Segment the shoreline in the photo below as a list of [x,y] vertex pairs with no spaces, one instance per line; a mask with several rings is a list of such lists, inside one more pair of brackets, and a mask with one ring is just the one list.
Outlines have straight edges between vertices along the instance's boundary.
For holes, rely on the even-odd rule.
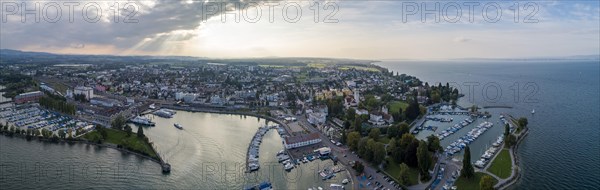
[[527,126],[519,135],[517,139],[516,143],[513,148],[509,149],[509,150],[512,155],[513,160],[512,161],[515,166],[516,167],[511,170],[515,174],[510,177],[510,178],[506,179],[506,183],[500,184],[495,185],[495,188],[501,190],[506,189],[516,184],[520,179],[522,174],[521,173],[520,162],[518,154],[518,149],[521,143],[529,133],[529,129]]

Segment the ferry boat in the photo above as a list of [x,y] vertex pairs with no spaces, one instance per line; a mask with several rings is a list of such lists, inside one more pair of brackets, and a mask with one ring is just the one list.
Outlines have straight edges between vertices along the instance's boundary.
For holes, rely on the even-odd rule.
[[175,123],[174,126],[175,127],[179,129],[183,129],[182,125],[177,123]]
[[158,117],[168,118],[172,118],[174,114],[174,113],[166,111],[167,110],[161,109],[156,111],[155,110],[154,115],[160,116]]
[[136,116],[136,117],[130,120],[132,122],[136,124],[150,126],[155,126],[155,123],[153,122],[148,118],[140,116]]

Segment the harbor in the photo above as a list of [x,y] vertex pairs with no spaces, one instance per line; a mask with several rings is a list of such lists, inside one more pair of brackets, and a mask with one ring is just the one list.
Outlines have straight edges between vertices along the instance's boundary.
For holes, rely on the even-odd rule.
[[258,170],[260,167],[259,159],[259,155],[260,145],[261,145],[263,136],[270,130],[274,128],[277,128],[279,126],[262,126],[264,127],[259,127],[259,128],[253,137],[248,147],[246,163],[247,172],[252,172]]

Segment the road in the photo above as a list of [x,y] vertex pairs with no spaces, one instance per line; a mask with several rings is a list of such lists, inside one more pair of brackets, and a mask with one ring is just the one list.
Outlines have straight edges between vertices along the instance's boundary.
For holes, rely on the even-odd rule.
[[[332,152],[334,152],[341,163],[346,166],[347,170],[350,172],[353,177],[352,181],[353,189],[376,189],[375,183],[378,182],[383,185],[383,189],[399,189],[392,185],[383,178],[385,175],[376,171],[378,170],[370,166],[363,160],[356,155],[352,153],[346,145],[338,146],[332,143],[328,137],[322,133],[318,129],[314,127],[308,122],[304,116],[301,116],[298,120],[306,129],[312,132],[318,133],[322,141],[323,146],[327,146],[331,148]],[[365,166],[364,171],[364,175],[358,176],[355,170],[348,164],[352,161],[356,161],[361,162]],[[373,179],[369,180],[368,177],[372,175]]]

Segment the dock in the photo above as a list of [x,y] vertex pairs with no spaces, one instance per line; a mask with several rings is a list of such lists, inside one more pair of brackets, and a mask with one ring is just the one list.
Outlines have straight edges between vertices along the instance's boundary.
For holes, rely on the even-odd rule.
[[262,127],[259,127],[259,128],[256,133],[253,137],[252,140],[249,145],[246,157],[246,168],[247,168],[246,172],[250,172],[258,170],[260,168],[259,157],[259,151],[263,136],[271,129],[275,128],[277,126],[266,126]]

